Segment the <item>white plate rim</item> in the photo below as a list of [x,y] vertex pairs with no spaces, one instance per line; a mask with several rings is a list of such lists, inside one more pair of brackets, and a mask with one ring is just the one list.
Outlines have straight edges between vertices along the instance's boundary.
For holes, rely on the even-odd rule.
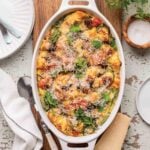
[[32,12],[33,13],[32,16],[32,22],[30,26],[30,30],[29,30],[27,35],[23,42],[20,42],[20,44],[17,48],[6,55],[5,55],[1,57],[0,55],[0,60],[2,60],[6,58],[7,58],[15,53],[19,50],[20,50],[22,46],[26,43],[30,36],[33,30],[34,25],[35,21],[35,10],[33,0],[29,0],[32,1],[29,3],[33,6],[31,6]]
[[139,87],[137,91],[136,98],[136,104],[137,110],[140,116],[144,122],[146,122],[149,126],[150,124],[150,122],[147,121],[147,118],[146,120],[141,112],[141,110],[139,104],[139,95],[144,85],[149,81],[150,81],[150,77],[147,78],[147,79],[143,81],[143,82]]

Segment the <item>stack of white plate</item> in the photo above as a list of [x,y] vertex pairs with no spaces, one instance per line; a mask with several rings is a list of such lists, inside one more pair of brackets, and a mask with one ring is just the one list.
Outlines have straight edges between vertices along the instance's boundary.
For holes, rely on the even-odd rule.
[[136,103],[137,107],[137,109],[140,115],[145,122],[150,125],[150,78],[147,79],[147,80],[143,82],[143,83],[140,87],[137,93]]
[[34,22],[34,18],[35,18],[34,14],[34,10],[33,1],[31,0],[0,0],[0,9],[3,9],[5,16],[6,19],[10,19],[8,20],[13,23],[11,24],[21,32],[21,38],[17,38],[13,36],[13,35],[9,33],[9,37],[11,38],[11,44],[7,44],[5,41],[2,33],[0,29],[0,59],[3,59],[9,56],[15,52],[22,47],[30,36],[31,33],[33,28]]

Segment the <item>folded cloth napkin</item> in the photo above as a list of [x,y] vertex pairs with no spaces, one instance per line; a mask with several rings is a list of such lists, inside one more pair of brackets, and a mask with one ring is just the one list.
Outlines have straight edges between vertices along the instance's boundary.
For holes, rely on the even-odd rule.
[[38,128],[30,108],[30,106],[27,100],[19,96],[16,85],[13,81],[11,77],[2,70],[0,68],[0,102],[4,116],[10,127],[15,134],[15,137],[12,150],[40,150],[42,146],[43,141],[41,133],[39,129]]
[[119,113],[118,113],[116,117],[112,123],[107,130],[106,130],[97,143],[95,147],[95,150],[121,150],[122,146],[126,136],[128,129],[131,119],[131,118],[123,114]]

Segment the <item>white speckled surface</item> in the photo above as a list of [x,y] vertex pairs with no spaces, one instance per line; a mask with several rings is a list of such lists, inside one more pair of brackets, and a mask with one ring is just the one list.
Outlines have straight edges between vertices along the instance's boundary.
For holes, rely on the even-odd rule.
[[[150,126],[145,123],[140,117],[137,111],[136,106],[136,101],[135,103],[136,98],[136,94],[141,83],[149,77],[150,77],[150,49],[146,50],[147,51],[134,49],[127,45],[125,41],[123,41],[124,52],[126,63],[126,84],[124,96],[122,104],[121,111],[126,114],[127,114],[133,118],[128,133],[124,146],[123,150],[150,150],[150,141],[149,143],[150,137]],[[124,21],[129,15],[131,15],[135,13],[135,6],[131,6],[128,10],[128,13],[125,13],[124,17]],[[149,4],[145,6],[144,5],[144,10],[148,12],[150,12],[150,0],[149,0]]]
[[122,112],[127,114],[132,117],[133,117],[133,119],[131,123],[130,129],[129,129],[125,144],[124,145],[124,150],[148,150],[150,149],[150,145],[149,141],[150,137],[150,126],[149,126],[145,123],[142,120],[139,116],[137,112],[135,102],[136,98],[136,94],[139,86],[143,81],[149,77],[150,77],[150,54],[150,50],[149,50],[145,53],[141,54],[136,51],[138,50],[132,49],[124,42],[123,41],[125,55],[126,65],[126,84],[124,96],[121,109]]
[[[123,41],[124,52],[125,56],[126,64],[126,84],[124,96],[121,109],[123,113],[125,113],[132,117],[133,117],[133,119],[131,123],[131,127],[129,129],[128,134],[123,147],[124,150],[150,150],[150,126],[143,122],[141,118],[139,116],[136,109],[135,100],[137,90],[139,86],[146,78],[150,77],[150,50],[145,51],[147,52],[139,51],[130,47]],[[0,62],[0,67],[4,69],[7,72],[13,77],[15,81],[21,76],[26,75],[30,75],[31,62],[32,56],[32,42],[31,38],[24,47],[18,52],[9,58]],[[12,144],[14,135],[13,134],[7,125],[7,124],[4,119],[2,114],[0,111],[0,150],[7,150],[11,149]],[[128,14],[125,13],[125,18],[129,15],[133,14],[135,12],[134,5],[129,8]],[[147,8],[150,8],[148,5],[147,4]]]

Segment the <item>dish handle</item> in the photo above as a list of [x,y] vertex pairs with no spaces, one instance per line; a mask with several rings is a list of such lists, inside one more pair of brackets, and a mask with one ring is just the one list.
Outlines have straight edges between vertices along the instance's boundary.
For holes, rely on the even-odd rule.
[[[59,10],[62,10],[60,11],[72,8],[79,7],[80,6],[82,8],[87,8],[92,9],[96,11],[98,11],[98,10],[95,0],[62,0],[62,2],[60,6]],[[81,4],[81,2],[85,2],[85,4]],[[73,3],[71,5],[71,2],[75,2]]]
[[95,144],[97,139],[95,139],[87,143],[84,143],[88,146],[85,147],[81,146],[83,147],[79,146],[69,146],[69,143],[66,142],[60,139],[59,140],[62,150],[94,150]]

